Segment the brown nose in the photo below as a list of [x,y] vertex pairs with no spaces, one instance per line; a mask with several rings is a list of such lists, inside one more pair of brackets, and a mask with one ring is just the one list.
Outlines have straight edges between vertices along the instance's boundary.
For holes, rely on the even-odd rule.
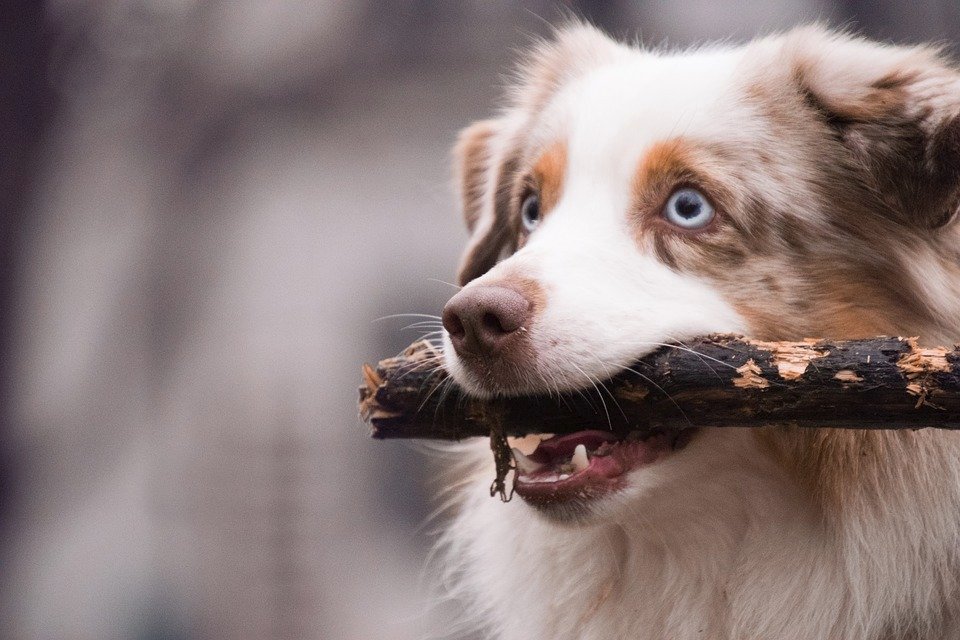
[[458,353],[476,355],[493,353],[504,347],[510,337],[520,329],[528,318],[531,306],[529,300],[519,293],[509,288],[498,286],[475,286],[463,289],[447,302],[443,310],[442,317],[443,326],[449,334],[454,347]]

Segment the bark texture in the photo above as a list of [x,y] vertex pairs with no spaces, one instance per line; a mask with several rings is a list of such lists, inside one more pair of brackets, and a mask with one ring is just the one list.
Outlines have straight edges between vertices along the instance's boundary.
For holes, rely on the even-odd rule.
[[956,348],[919,348],[915,339],[884,337],[852,341],[806,340],[799,342],[762,342],[739,336],[713,335],[652,353],[606,383],[606,390],[580,390],[561,395],[499,398],[485,401],[465,396],[447,376],[434,349],[426,342],[412,344],[401,356],[381,361],[376,368],[364,365],[364,384],[360,390],[360,409],[375,438],[429,438],[455,440],[497,432],[507,437],[534,433],[567,433],[589,428],[608,429],[621,433],[700,427],[747,426],[783,426],[888,429],[936,427],[950,429],[960,428],[960,350]]

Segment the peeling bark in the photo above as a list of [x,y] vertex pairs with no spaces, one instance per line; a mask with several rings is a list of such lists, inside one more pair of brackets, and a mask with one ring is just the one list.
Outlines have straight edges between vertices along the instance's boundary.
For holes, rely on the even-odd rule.
[[364,365],[360,407],[374,438],[432,438],[457,440],[473,436],[489,436],[493,427],[504,436],[521,436],[533,433],[566,433],[589,428],[609,429],[621,433],[702,427],[790,425],[794,426],[885,429],[937,427],[951,429],[960,428],[960,351],[956,348],[920,348],[915,339],[883,337],[856,341],[805,340],[800,342],[764,342],[736,336],[714,335],[686,343],[683,349],[662,348],[631,366],[650,381],[626,370],[606,383],[609,394],[571,392],[559,398],[544,396],[501,398],[484,401],[464,395],[437,364],[437,353],[426,343],[413,344],[402,356],[382,361],[376,368]]

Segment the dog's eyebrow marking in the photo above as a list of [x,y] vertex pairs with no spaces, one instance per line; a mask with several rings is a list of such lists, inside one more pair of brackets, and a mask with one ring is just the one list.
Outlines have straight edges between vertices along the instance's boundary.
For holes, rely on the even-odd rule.
[[[680,174],[687,170],[686,157],[684,150],[685,144],[678,138],[655,143],[641,158],[635,172],[632,187],[632,206],[635,231],[635,237],[641,243],[650,209],[659,205],[658,201],[666,196],[663,192],[670,188]],[[666,238],[657,233],[653,238],[653,248],[658,260],[673,269],[678,267],[676,258],[671,251]]]
[[561,141],[553,144],[544,151],[535,164],[532,171],[535,181],[539,185],[541,208],[542,214],[546,214],[555,207],[561,197],[565,178],[567,161],[567,148],[565,143]]
[[[704,153],[691,143],[683,138],[672,138],[655,143],[649,148],[639,161],[633,177],[631,214],[637,242],[642,242],[650,218],[659,214],[659,209],[676,186],[683,182],[699,182],[699,175],[694,169],[705,163]],[[678,268],[677,258],[671,250],[671,243],[661,234],[654,234],[652,238],[652,246],[659,260],[672,268]]]
[[689,172],[692,161],[693,150],[690,144],[679,138],[674,138],[656,143],[648,149],[639,162],[635,175],[633,187],[635,196],[639,198],[646,192],[657,187],[664,178],[670,178]]

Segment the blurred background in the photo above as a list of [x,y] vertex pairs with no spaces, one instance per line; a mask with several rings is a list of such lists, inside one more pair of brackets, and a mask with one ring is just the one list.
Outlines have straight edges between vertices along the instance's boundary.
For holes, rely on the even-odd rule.
[[397,352],[417,335],[406,318],[375,319],[398,313],[440,313],[465,235],[450,186],[449,149],[459,128],[492,112],[514,50],[568,13],[587,17],[616,35],[675,45],[717,38],[738,40],[818,19],[895,41],[938,40],[953,48],[960,31],[960,4],[953,0],[750,0],[519,2],[420,0],[6,0],[0,18],[0,639],[370,639],[471,638],[456,630],[457,603],[436,604],[443,590],[425,560],[432,543],[430,455],[410,444],[371,442],[355,411],[360,365]]

